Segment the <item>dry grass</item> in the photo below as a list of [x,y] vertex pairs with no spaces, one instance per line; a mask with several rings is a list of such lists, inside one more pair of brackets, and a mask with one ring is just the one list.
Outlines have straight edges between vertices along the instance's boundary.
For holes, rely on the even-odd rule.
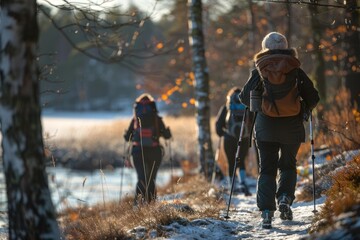
[[[345,89],[341,89],[337,94],[335,98],[328,102],[325,107],[321,105],[317,107],[317,114],[314,115],[314,138],[315,148],[319,148],[323,146],[326,146],[330,148],[332,152],[332,156],[334,156],[348,150],[360,149],[360,113],[351,106],[350,101],[350,93]],[[310,155],[310,144],[308,140],[306,143],[301,145],[297,156],[301,165],[306,164],[304,161],[308,159]],[[306,127],[309,128],[308,123]]]
[[[315,198],[320,198],[332,185],[332,179],[335,169],[344,166],[346,163],[344,156],[339,155],[339,157],[333,159],[329,162],[315,169]],[[300,192],[296,196],[296,201],[309,201],[313,200],[313,184],[312,179],[307,178],[305,182],[302,182],[302,188]]]
[[[128,149],[129,143],[125,142],[123,135],[130,123],[130,119],[122,119],[110,124],[106,124],[99,126],[95,126],[85,135],[75,138],[63,138],[45,137],[46,141],[47,151],[49,155],[49,164],[52,165],[68,167],[75,169],[86,170],[95,170],[100,168],[100,161],[102,164],[101,168],[106,169],[122,166],[122,160]],[[165,124],[170,127],[173,136],[172,140],[166,142],[161,137],[161,142],[165,149],[165,155],[163,161],[163,166],[169,165],[170,153],[174,164],[179,166],[181,162],[185,161],[193,163],[197,163],[197,143],[196,122],[194,117],[164,117]]]
[[[196,118],[194,117],[183,116],[185,117],[165,117],[163,118],[166,125],[170,127],[172,134],[171,147],[173,160],[180,165],[183,162],[187,162],[192,164],[190,165],[196,166],[198,162],[198,153],[197,155],[198,147],[197,141],[198,135],[197,136]],[[167,148],[167,149],[169,153],[169,148]]]
[[349,92],[344,89],[341,89],[332,102],[328,103],[329,108],[324,110],[322,119],[320,119],[318,123],[319,127],[319,131],[317,134],[317,142],[321,142],[325,143],[334,150],[336,154],[346,150],[360,149],[360,113],[351,107],[350,102],[350,96]]
[[[196,117],[164,117],[165,124],[170,127],[173,137],[171,141],[171,150],[168,142],[161,140],[165,148],[165,154],[162,166],[166,165],[170,159],[170,149],[173,164],[182,167],[184,176],[180,177],[173,176],[172,181],[166,186],[158,190],[159,199],[163,195],[174,196],[181,196],[181,198],[160,201],[133,208],[133,197],[128,197],[119,203],[113,202],[90,207],[70,208],[61,212],[59,217],[64,235],[68,239],[100,239],[128,239],[134,236],[133,229],[140,226],[145,228],[145,238],[149,238],[155,230],[157,237],[166,236],[166,232],[162,229],[161,225],[167,225],[175,221],[185,224],[193,219],[210,217],[218,219],[220,210],[225,209],[225,203],[220,194],[201,176],[193,174],[198,169]],[[97,161],[101,158],[104,164],[108,158],[118,158],[120,162],[124,154],[124,147],[129,144],[124,142],[123,135],[128,126],[130,119],[123,119],[111,124],[106,124],[93,129],[89,136],[75,139],[49,139],[48,144],[54,149],[74,149],[67,153],[74,159],[80,160],[79,156],[84,155],[89,159],[89,157]],[[213,130],[215,118],[211,120],[212,138],[215,152],[218,142],[218,138]],[[88,160],[83,162],[88,164]]]
[[[45,138],[49,160],[49,165],[62,166],[80,170],[96,170],[100,168],[110,170],[114,168],[122,166],[124,156],[128,154],[129,143],[124,141],[123,134],[129,125],[130,119],[121,119],[111,123],[106,123],[100,126],[94,126],[87,134],[83,134],[78,137],[64,138],[54,138],[49,136]],[[172,132],[172,139],[167,141],[161,138],[160,141],[164,147],[165,153],[161,167],[169,167],[172,159],[173,166],[181,166],[185,173],[189,173],[196,172],[199,166],[198,157],[198,139],[196,122],[196,118],[187,116],[177,117],[168,116],[163,118],[166,125],[169,126]],[[257,176],[257,166],[254,152],[252,149],[246,162],[248,175]],[[212,134],[213,152],[215,153],[218,146],[219,138],[215,132],[215,118],[212,118],[210,123]],[[226,158],[223,151],[221,151],[222,158],[219,164],[225,175],[227,175],[227,165]]]
[[325,203],[320,212],[316,217],[313,222],[310,232],[318,232],[334,226],[334,219],[342,213],[346,212],[350,210],[355,206],[360,204],[360,154],[352,160],[347,163],[343,168],[336,172],[332,179],[333,179],[333,183],[331,188],[327,191],[326,195],[327,197]]
[[[337,168],[345,164],[345,160],[341,158],[334,158],[334,156],[340,154],[345,151],[350,150],[360,149],[360,113],[351,107],[350,102],[350,97],[349,92],[344,89],[341,89],[333,100],[328,103],[326,108],[320,105],[317,109],[319,115],[314,117],[315,129],[314,127],[315,149],[321,147],[322,145],[328,147],[331,151],[331,155],[326,156],[327,164],[323,166],[315,171],[315,178],[318,180],[316,184],[316,197],[320,197],[332,184],[331,177],[331,172]],[[307,166],[310,155],[310,145],[309,141],[302,145],[298,153],[299,165]],[[297,200],[302,201],[308,201],[312,199],[312,186],[310,182],[309,184],[305,184],[301,193],[297,195]]]
[[[341,214],[349,211],[360,204],[360,155],[353,157],[353,160],[347,162],[342,158],[327,158],[329,162],[315,170],[316,186],[316,197],[320,197],[323,193],[327,197],[324,205],[319,213],[315,218],[310,229],[310,233],[322,232],[333,228],[337,219]],[[323,144],[327,146],[331,149],[333,156],[348,150],[353,150],[360,149],[360,113],[351,107],[349,94],[345,89],[341,89],[333,101],[328,103],[326,108],[321,106],[318,108],[319,116],[315,121],[315,142],[317,148]],[[312,200],[312,183],[304,184],[302,193],[297,196],[297,200]],[[308,157],[309,155],[306,156],[306,152],[310,152],[310,144],[303,145],[298,155]]]
[[[80,129],[60,129],[64,132],[73,131],[68,134],[70,137],[45,136],[46,151],[49,157],[49,165],[60,166],[81,170],[113,169],[115,167],[121,166],[123,157],[123,143],[122,132],[117,125],[106,123],[99,125],[95,125],[85,130],[80,127]],[[79,134],[70,134],[73,132],[78,133]]]
[[207,216],[217,218],[220,209],[224,208],[224,203],[220,192],[219,192],[201,175],[185,175],[179,178],[175,178],[166,186],[158,190],[159,195],[176,194],[182,194],[181,204],[186,204]]
[[158,237],[165,237],[166,233],[161,226],[169,224],[176,221],[184,224],[188,221],[198,218],[205,218],[207,217],[218,218],[219,212],[225,205],[224,201],[213,194],[209,195],[211,187],[201,176],[188,176],[174,183],[173,187],[176,193],[185,193],[181,199],[165,201],[160,201],[153,203],[144,205],[134,208],[132,198],[125,199],[120,203],[113,202],[109,203],[105,206],[101,204],[90,208],[69,209],[62,212],[59,217],[64,235],[68,239],[88,240],[117,239],[129,239],[132,235],[132,230],[136,227],[142,226],[145,230],[145,238],[148,238],[155,231]]

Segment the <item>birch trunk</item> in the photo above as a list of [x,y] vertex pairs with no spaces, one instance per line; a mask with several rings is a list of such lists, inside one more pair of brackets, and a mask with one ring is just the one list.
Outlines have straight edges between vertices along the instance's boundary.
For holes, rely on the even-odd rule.
[[38,70],[36,56],[36,48],[38,37],[37,12],[37,5],[36,0],[1,0],[1,25],[0,43],[1,47],[0,68],[0,118],[1,124],[4,172],[6,180],[9,226],[9,239],[60,239],[60,234],[52,201],[45,169],[45,158],[43,146],[41,119],[41,112],[39,100],[39,87]]
[[196,112],[198,131],[199,153],[201,168],[201,172],[205,174],[205,177],[209,180],[211,180],[212,173],[214,165],[214,158],[211,139],[210,118],[209,89],[209,76],[205,53],[202,16],[202,0],[188,0],[189,10],[189,40],[192,51],[193,69],[195,76],[195,86]]

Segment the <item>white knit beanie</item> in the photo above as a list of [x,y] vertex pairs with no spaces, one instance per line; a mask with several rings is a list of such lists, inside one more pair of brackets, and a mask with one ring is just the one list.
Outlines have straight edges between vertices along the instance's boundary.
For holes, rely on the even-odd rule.
[[275,49],[286,49],[288,48],[288,44],[287,40],[285,36],[277,32],[271,32],[265,36],[262,42],[262,48],[263,50],[268,49],[270,50]]

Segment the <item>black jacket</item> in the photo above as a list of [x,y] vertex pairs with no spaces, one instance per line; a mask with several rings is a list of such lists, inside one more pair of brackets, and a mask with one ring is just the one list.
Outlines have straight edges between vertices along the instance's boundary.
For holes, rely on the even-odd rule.
[[[303,142],[305,141],[305,129],[304,129],[302,113],[298,116],[284,117],[270,117],[260,112],[257,115],[255,123],[255,135],[257,140],[271,142],[290,143],[288,144]],[[300,94],[301,97],[306,104],[307,108],[312,109],[316,106],[319,101],[319,95],[312,82],[303,70],[299,68],[298,72]],[[250,107],[250,91],[254,89],[260,79],[259,69],[253,69],[249,78],[242,90],[239,96],[242,103]],[[287,60],[291,56],[295,58],[293,50],[281,50],[281,52],[271,50],[255,57],[255,62],[264,56],[268,57],[275,53],[278,57],[280,53],[285,56],[282,65],[285,65]],[[279,70],[279,65],[274,64],[274,69]]]
[[[172,136],[169,127],[165,127],[165,125],[161,117],[159,116],[155,116],[157,117],[157,121],[159,125],[158,127],[159,129],[159,136],[157,137],[163,137],[166,139],[170,139]],[[132,136],[134,135],[134,124],[135,120],[133,117],[128,128],[125,132],[124,137],[125,141],[131,141],[133,140]]]
[[[216,132],[219,137],[233,138],[237,141],[239,138],[240,129],[237,130],[239,130],[236,135],[237,136],[234,136],[227,131],[230,131],[226,128],[228,128],[227,118],[228,112],[229,111],[226,106],[227,105],[223,105],[220,109],[217,115],[215,122],[215,128]],[[245,120],[245,124],[244,129],[243,138],[249,137],[254,116],[254,114],[248,111],[247,113],[247,117]],[[244,116],[241,116],[241,124],[242,122],[242,117]]]

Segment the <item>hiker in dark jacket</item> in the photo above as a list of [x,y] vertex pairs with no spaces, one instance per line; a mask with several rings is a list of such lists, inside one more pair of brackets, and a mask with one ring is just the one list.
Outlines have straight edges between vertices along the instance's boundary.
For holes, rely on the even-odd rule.
[[[242,104],[239,100],[238,96],[240,92],[240,88],[234,87],[228,91],[226,99],[226,104],[221,107],[216,118],[215,127],[217,135],[222,138],[225,153],[227,158],[228,166],[228,171],[230,179],[233,177],[235,162],[236,155],[240,132],[243,116],[245,112],[246,106]],[[239,193],[243,192],[246,196],[250,196],[251,194],[248,189],[246,181],[246,176],[245,159],[248,153],[249,147],[249,127],[245,126],[245,130],[244,135],[242,139],[240,147],[240,151],[239,162],[236,164],[239,169],[240,180],[235,171],[235,175],[236,178],[234,192]],[[228,181],[229,183],[232,181]]]
[[159,139],[160,137],[164,137],[166,139],[171,139],[171,134],[170,129],[165,127],[165,125],[162,119],[158,114],[154,100],[150,94],[143,94],[137,98],[134,107],[134,116],[131,121],[129,126],[124,135],[124,139],[127,141],[132,141],[132,153],[133,163],[137,173],[138,180],[136,186],[135,205],[144,202],[150,203],[152,200],[156,199],[156,189],[155,182],[157,173],[161,163],[163,154]]
[[[300,67],[300,63],[295,49],[289,49],[286,38],[281,34],[276,32],[272,32],[265,36],[262,42],[262,49],[254,58],[256,69],[253,70],[248,80],[239,96],[241,101],[246,105],[250,107],[250,91],[254,89],[260,82],[263,89],[261,109],[257,114],[255,122],[255,134],[260,157],[260,171],[257,186],[257,205],[262,214],[263,219],[262,228],[271,228],[271,221],[276,209],[276,199],[280,213],[280,218],[284,220],[293,220],[292,212],[290,207],[295,197],[295,190],[297,177],[296,166],[296,156],[301,143],[305,141],[305,131],[303,123],[303,114],[313,109],[317,104],[319,100],[319,95],[312,82],[306,74]],[[279,179],[276,183],[277,172],[279,169]]]

